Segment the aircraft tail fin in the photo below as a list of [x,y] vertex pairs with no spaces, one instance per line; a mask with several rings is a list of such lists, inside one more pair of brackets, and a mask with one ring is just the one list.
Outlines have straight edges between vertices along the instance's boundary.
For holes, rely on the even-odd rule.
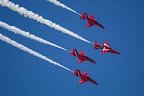
[[70,56],[74,55],[74,51],[73,50],[70,52]]
[[73,76],[77,74],[77,71],[75,70],[74,69]]
[[74,75],[78,76],[78,73],[80,76],[80,70],[79,69],[75,69],[73,73],[73,77]]
[[94,49],[102,49],[104,46],[101,44],[95,41],[94,42]]
[[86,11],[85,13],[84,11],[80,17],[80,19],[84,19],[84,20],[88,18]]
[[98,42],[94,41],[94,49],[97,49],[96,43]]
[[70,53],[70,56],[74,55],[74,56],[78,54],[77,50],[76,49],[75,47]]

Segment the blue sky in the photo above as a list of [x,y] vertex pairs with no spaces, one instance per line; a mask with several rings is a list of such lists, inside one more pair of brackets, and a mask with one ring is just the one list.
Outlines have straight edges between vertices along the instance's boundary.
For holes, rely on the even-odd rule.
[[50,95],[55,96],[89,96],[140,96],[144,95],[144,79],[143,72],[144,74],[143,56],[144,50],[143,52],[144,31],[143,27],[144,19],[143,20],[144,14],[143,10],[144,8],[144,1],[142,0],[98,0],[94,1],[92,0],[80,1],[58,0],[61,2],[81,14],[83,12],[92,13],[97,21],[101,23],[106,29],[102,29],[96,26],[93,26],[87,29],[86,26],[87,22],[83,20],[79,19],[78,15],[74,13],[50,3],[45,0],[38,0],[34,2],[30,0],[29,1],[19,0],[11,0],[13,3],[18,4],[23,7],[40,15],[49,20],[66,28],[92,42],[96,41],[103,44],[103,40],[107,40],[112,48],[121,52],[121,55],[116,55],[107,53],[105,54],[101,54],[101,50],[94,50],[93,45],[82,41],[60,32],[36,21],[25,17],[5,7],[0,6],[0,21],[4,22],[12,26],[15,26],[23,30],[47,40],[65,48],[69,51],[76,47],[78,51],[82,49],[84,53],[96,61],[98,63],[95,65],[88,62],[84,62],[80,64],[77,63],[77,58],[72,56],[67,52],[57,48],[47,45],[42,44],[38,42],[32,40],[10,32],[7,30],[0,27],[0,33],[24,45],[33,50],[38,52],[59,63],[73,70],[77,68],[82,72],[86,70],[88,75],[100,84],[97,86],[91,83],[87,82],[83,84],[79,84],[80,78],[72,76],[72,73],[60,67],[54,65],[41,59],[27,53],[0,40],[0,96],[46,96]]

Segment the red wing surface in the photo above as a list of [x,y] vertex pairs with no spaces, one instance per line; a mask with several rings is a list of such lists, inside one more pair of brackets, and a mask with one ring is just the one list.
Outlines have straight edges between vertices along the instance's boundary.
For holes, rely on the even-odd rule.
[[90,19],[93,20],[94,20],[94,17],[91,13],[90,15]]
[[78,59],[78,63],[80,63],[84,61],[82,59]]
[[70,56],[74,55],[74,51],[72,50],[70,54]]
[[[85,70],[83,73],[83,77],[88,77],[87,74],[87,72]],[[87,81],[88,80],[81,79],[80,81],[80,85],[81,84]]]
[[95,25],[93,24],[88,21],[88,24],[86,26],[87,28],[93,26],[91,25]]
[[85,56],[85,55],[82,51],[81,49],[80,51],[80,55]]
[[82,79],[78,82],[81,84],[85,82],[86,82],[86,81]]
[[83,73],[83,76],[87,76],[87,72],[85,70]]

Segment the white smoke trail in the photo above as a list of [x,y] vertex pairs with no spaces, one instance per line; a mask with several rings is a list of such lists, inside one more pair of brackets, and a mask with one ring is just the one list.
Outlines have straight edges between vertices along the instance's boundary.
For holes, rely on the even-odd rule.
[[31,49],[30,49],[27,47],[23,45],[16,42],[17,41],[12,40],[8,37],[5,36],[0,33],[0,39],[3,41],[7,42],[9,44],[13,45],[13,46],[18,48],[24,51],[29,53],[30,54],[42,59],[50,63],[60,67],[67,70],[71,72],[73,72],[73,71],[66,67],[50,59],[45,56],[41,55],[40,53],[36,52]]
[[66,9],[70,11],[75,13],[80,16],[80,14],[74,10],[68,7],[60,2],[56,0],[45,0],[48,1],[56,5]]
[[63,50],[65,51],[69,51],[68,50],[57,45],[48,41],[34,35],[29,33],[30,32],[26,32],[14,26],[11,26],[1,21],[0,22],[0,26],[10,31],[11,32],[16,33],[14,34],[18,34],[31,39],[37,41],[41,43],[50,45]]
[[92,44],[91,42],[85,39],[77,34],[73,33],[74,32],[67,30],[69,29],[64,28],[61,26],[54,23],[49,20],[46,19],[41,16],[38,16],[40,15],[33,13],[35,12],[29,11],[23,7],[19,7],[18,3],[17,5],[16,5],[8,0],[0,0],[0,5],[4,7],[6,6],[7,7],[12,10],[17,12],[25,17],[27,17],[31,19],[36,20],[36,21],[46,25],[50,27],[55,29],[56,30],[61,31],[61,32],[69,35],[78,39],[86,42]]

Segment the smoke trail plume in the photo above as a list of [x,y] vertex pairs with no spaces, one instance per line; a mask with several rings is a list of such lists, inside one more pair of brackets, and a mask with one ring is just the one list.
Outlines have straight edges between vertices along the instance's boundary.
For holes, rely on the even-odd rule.
[[56,0],[46,0],[56,5],[66,9],[74,13],[75,13],[80,16],[80,14],[74,10],[69,7],[68,7],[60,2]]
[[50,59],[45,56],[41,55],[40,53],[36,52],[31,49],[30,49],[27,47],[23,45],[16,42],[17,41],[12,40],[9,38],[5,36],[0,33],[0,40],[4,41],[9,44],[13,45],[14,47],[18,47],[17,48],[29,53],[30,54],[42,59],[50,63],[60,67],[67,70],[71,72],[73,72],[73,71],[66,67]]
[[14,34],[18,34],[31,39],[37,41],[41,43],[50,45],[63,50],[65,51],[69,51],[68,50],[55,44],[41,38],[29,33],[30,32],[26,32],[14,26],[11,26],[1,21],[0,22],[0,26],[10,31],[11,32],[16,33]]
[[4,7],[5,6],[12,10],[17,12],[25,17],[27,17],[31,19],[36,20],[36,21],[46,25],[50,27],[55,29],[56,30],[60,31],[61,32],[69,35],[85,42],[92,44],[91,42],[87,40],[75,33],[72,33],[74,32],[67,30],[69,29],[64,28],[61,26],[54,23],[49,20],[46,19],[41,16],[39,16],[39,15],[34,13],[34,12],[28,10],[23,7],[19,7],[18,3],[17,5],[13,3],[8,0],[0,0],[0,5]]

